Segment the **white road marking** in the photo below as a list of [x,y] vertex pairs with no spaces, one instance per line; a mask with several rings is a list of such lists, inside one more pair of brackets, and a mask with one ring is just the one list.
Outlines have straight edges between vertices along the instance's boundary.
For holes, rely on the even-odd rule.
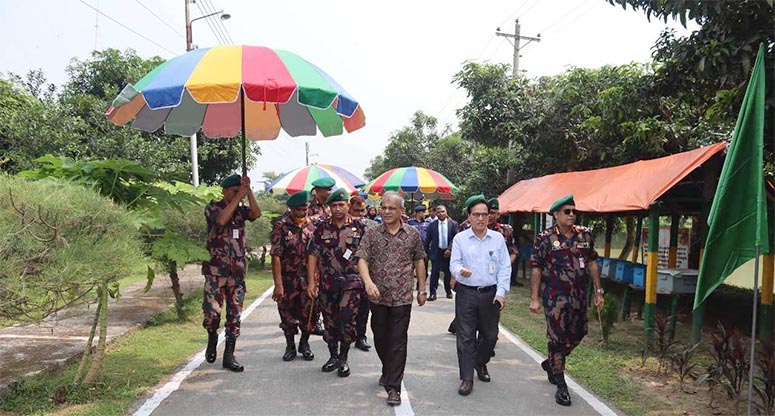
[[[582,387],[567,375],[565,376],[567,385],[578,395],[583,399],[596,411],[601,415],[606,416],[617,416],[617,413],[615,412]],[[544,359],[544,357],[531,347],[525,343],[517,336],[500,324],[499,325],[499,331],[510,341],[530,356],[536,363],[540,364]]]
[[[160,405],[162,401],[179,388],[181,383],[188,377],[191,372],[201,365],[204,360],[205,348],[196,354],[192,359],[184,368],[179,371],[160,389],[150,398],[146,400],[143,404],[133,415],[136,416],[148,416]],[[256,308],[260,304],[273,293],[274,286],[271,286],[242,313],[242,320],[246,319]],[[225,336],[222,330],[218,340],[218,346],[224,341]]]
[[395,416],[414,416],[415,414],[413,410],[409,399],[409,395],[406,389],[404,382],[402,380],[401,387],[401,404],[398,406],[394,406]]

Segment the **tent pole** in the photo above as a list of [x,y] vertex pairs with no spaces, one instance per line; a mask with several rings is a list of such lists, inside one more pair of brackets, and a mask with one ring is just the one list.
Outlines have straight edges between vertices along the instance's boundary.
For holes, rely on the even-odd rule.
[[655,314],[657,296],[656,294],[658,255],[659,229],[659,215],[657,207],[652,206],[649,215],[648,238],[648,251],[645,288],[645,315],[644,324],[646,345],[651,346],[653,342]]
[[247,176],[246,161],[246,137],[245,124],[245,100],[244,91],[240,87],[241,115],[241,129],[242,141],[241,145],[242,157],[242,176],[245,177]]

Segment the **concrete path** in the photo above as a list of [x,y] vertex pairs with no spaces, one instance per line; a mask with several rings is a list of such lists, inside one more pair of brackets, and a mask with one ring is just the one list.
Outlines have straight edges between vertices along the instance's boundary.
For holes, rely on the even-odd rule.
[[[84,350],[94,316],[95,304],[64,311],[37,324],[19,325],[0,329],[0,394],[18,375],[29,375],[52,369],[80,356]],[[155,277],[153,288],[148,292],[144,292],[146,281],[120,288],[121,296],[119,300],[109,299],[109,310],[108,341],[144,324],[152,315],[169,309],[175,303],[168,275],[160,274]],[[202,290],[203,280],[199,265],[189,265],[179,273],[181,289],[185,295]]]
[[145,399],[137,403],[132,411],[136,415],[295,415],[304,414],[327,415],[503,415],[612,415],[618,414],[576,384],[570,381],[573,406],[567,409],[554,403],[555,387],[549,384],[538,363],[542,358],[512,334],[502,328],[495,356],[489,366],[493,381],[488,384],[475,380],[474,392],[466,398],[457,394],[459,384],[455,341],[455,337],[446,331],[454,311],[454,301],[443,298],[422,307],[413,306],[409,338],[409,351],[402,395],[403,405],[394,408],[386,405],[386,392],[377,385],[381,367],[375,351],[365,352],[353,349],[350,354],[351,375],[345,379],[319,370],[328,357],[326,346],[320,337],[313,337],[311,345],[316,357],[310,363],[299,358],[292,362],[283,362],[284,342],[275,303],[269,297],[271,288],[246,310],[236,356],[246,368],[245,373],[237,374],[222,370],[220,363],[221,345],[219,349],[219,360],[214,364],[203,363],[203,350],[183,369],[167,383],[157,388]]

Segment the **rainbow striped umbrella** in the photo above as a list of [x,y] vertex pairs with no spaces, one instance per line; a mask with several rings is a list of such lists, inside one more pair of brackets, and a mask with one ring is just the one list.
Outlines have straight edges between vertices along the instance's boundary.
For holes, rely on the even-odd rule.
[[433,199],[454,199],[459,189],[459,188],[443,175],[433,170],[419,167],[403,167],[389,170],[380,175],[362,188],[362,191],[371,194],[381,194],[387,191],[395,191],[407,195],[413,199],[418,199],[422,196]]
[[[327,74],[315,65],[290,52],[258,46],[234,45],[197,49],[166,61],[148,73],[134,85],[127,85],[113,102],[105,114],[113,124],[121,126],[131,122],[131,126],[144,131],[153,132],[163,129],[165,133],[190,137],[201,129],[207,138],[236,137],[240,132],[249,140],[271,140],[277,138],[281,129],[291,136],[316,135],[318,131],[324,136],[334,136],[357,130],[365,125],[365,116],[358,102]],[[243,140],[243,171],[244,167],[244,144]]]
[[290,195],[303,190],[312,191],[312,182],[320,178],[324,178],[329,177],[334,179],[336,183],[333,189],[344,188],[350,193],[354,191],[359,187],[364,185],[364,181],[343,168],[337,166],[321,164],[314,164],[293,170],[283,175],[266,186],[264,190],[278,194],[286,193]]

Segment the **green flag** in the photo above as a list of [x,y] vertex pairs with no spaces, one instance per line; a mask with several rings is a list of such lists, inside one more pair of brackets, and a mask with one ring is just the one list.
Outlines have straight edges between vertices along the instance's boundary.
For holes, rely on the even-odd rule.
[[756,245],[760,246],[760,254],[768,253],[769,248],[762,162],[763,154],[765,80],[764,65],[764,45],[760,44],[757,57],[735,127],[708,219],[709,228],[700,269],[694,304],[694,309],[698,308],[717,287],[722,284],[729,275],[741,265],[754,258]]

